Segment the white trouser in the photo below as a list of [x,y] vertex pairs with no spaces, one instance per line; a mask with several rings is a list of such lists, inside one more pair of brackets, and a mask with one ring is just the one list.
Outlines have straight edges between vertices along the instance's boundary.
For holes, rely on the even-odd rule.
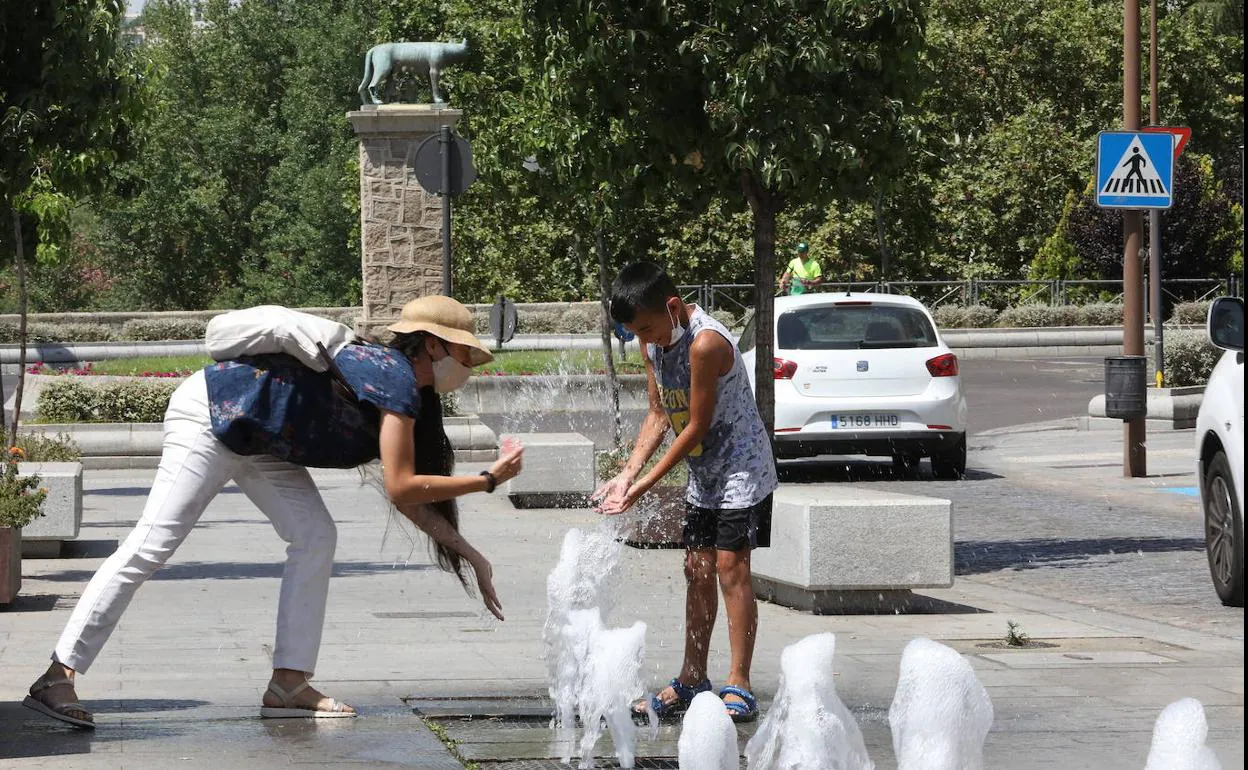
[[138,588],[172,556],[209,504],[231,478],[267,518],[288,545],[279,599],[273,666],[313,673],[319,649],[336,542],[336,527],[306,468],[263,455],[241,456],[230,451],[212,435],[205,377],[202,371],[191,377],[173,393],[164,421],[162,455],[152,488],[136,527],[94,575],[81,596],[54,651],[53,660],[84,674],[101,650]]

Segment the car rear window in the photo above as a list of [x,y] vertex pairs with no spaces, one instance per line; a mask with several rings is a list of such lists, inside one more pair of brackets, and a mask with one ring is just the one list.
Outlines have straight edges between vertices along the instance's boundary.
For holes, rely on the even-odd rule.
[[843,304],[805,307],[783,313],[777,320],[778,349],[791,350],[818,350],[933,347],[937,345],[936,333],[926,315],[918,309],[903,306],[876,304],[863,305]]

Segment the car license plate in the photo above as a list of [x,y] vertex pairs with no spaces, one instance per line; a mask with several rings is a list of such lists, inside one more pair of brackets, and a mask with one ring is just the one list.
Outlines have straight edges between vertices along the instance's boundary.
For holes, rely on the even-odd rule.
[[872,429],[898,427],[900,421],[898,415],[894,414],[884,413],[880,414],[855,414],[831,415],[831,428],[836,429]]

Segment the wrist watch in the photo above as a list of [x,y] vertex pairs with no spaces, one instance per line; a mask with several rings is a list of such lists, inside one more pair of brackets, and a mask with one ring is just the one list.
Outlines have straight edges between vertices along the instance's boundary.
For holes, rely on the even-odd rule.
[[493,493],[497,486],[497,479],[490,471],[487,470],[481,471],[479,475],[483,476],[486,480],[487,484],[486,491],[488,493]]

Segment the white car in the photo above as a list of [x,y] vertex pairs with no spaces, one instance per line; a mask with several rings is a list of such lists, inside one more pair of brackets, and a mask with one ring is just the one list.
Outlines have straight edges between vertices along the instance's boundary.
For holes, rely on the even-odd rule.
[[1243,299],[1223,297],[1214,301],[1210,308],[1207,325],[1211,341],[1225,351],[1211,374],[1204,392],[1196,424],[1196,446],[1198,461],[1198,476],[1205,521],[1206,549],[1211,575],[1216,592],[1225,605],[1244,607],[1244,533],[1242,517],[1244,493],[1244,313]]
[[[944,479],[958,479],[965,473],[967,408],[956,357],[941,338],[932,317],[919,301],[904,296],[868,293],[817,293],[775,299],[775,448],[779,458],[835,454],[890,455],[900,471],[913,472],[923,456],[930,457],[934,476]],[[754,368],[754,323],[750,321],[739,342],[753,386]]]

